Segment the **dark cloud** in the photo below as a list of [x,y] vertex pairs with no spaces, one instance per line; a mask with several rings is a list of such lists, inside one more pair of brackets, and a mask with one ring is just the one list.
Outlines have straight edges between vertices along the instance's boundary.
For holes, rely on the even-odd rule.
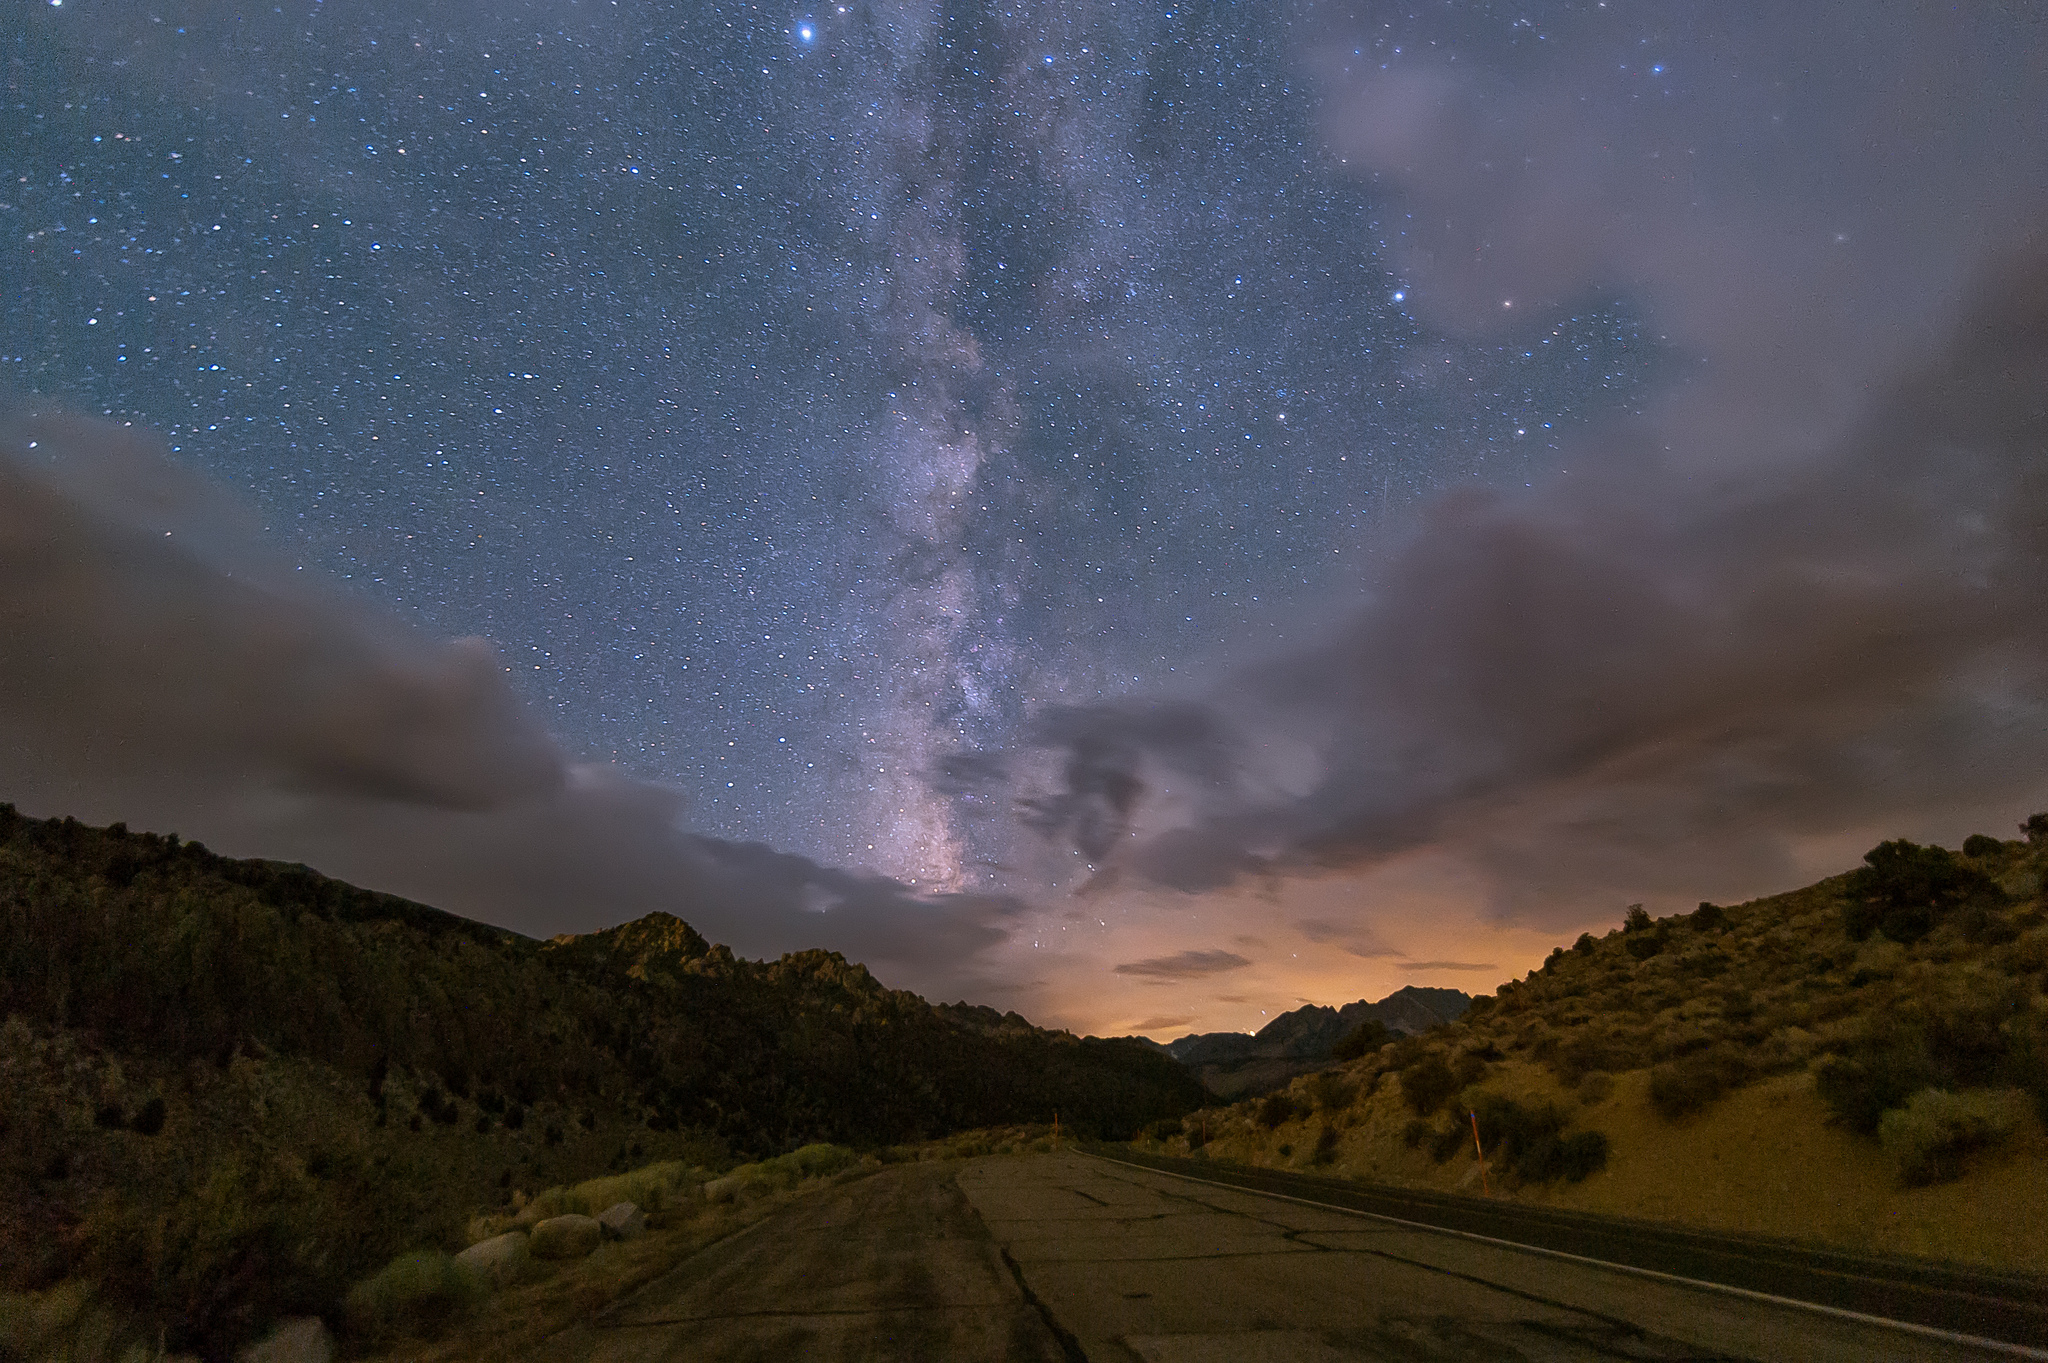
[[1116,965],[1115,973],[1164,981],[1177,981],[1222,973],[1246,967],[1253,963],[1246,958],[1224,950],[1189,950],[1172,955]]
[[1092,863],[1103,863],[1130,831],[1130,817],[1147,788],[1139,767],[1148,758],[1207,783],[1219,781],[1229,769],[1230,749],[1228,731],[1206,707],[1190,704],[1161,703],[1131,706],[1055,707],[1039,716],[1025,741],[1063,754],[1063,770],[1053,793],[1021,798],[1018,807],[1024,825],[1052,839],[1071,843]]
[[506,685],[503,666],[484,640],[436,641],[281,560],[243,509],[210,484],[176,467],[148,431],[24,408],[0,418],[0,795],[28,811],[182,832],[229,854],[301,859],[326,872],[534,935],[595,929],[663,908],[748,955],[831,946],[929,994],[989,989],[986,953],[1003,942],[1020,905],[994,895],[919,896],[894,880],[822,867],[799,856],[689,834],[673,792],[569,759]]
[[[2042,22],[2008,16],[1975,20],[1901,5],[1775,13],[1722,6],[1665,57],[1635,51],[1655,12],[1557,37],[1558,56],[1351,71],[1348,57],[1330,67],[1333,145],[1408,196],[1410,291],[1432,321],[1469,336],[1520,337],[1587,293],[1629,293],[1687,368],[1643,415],[1576,441],[1541,483],[1442,497],[1372,578],[1369,602],[1308,646],[1244,669],[1145,743],[1124,739],[1142,705],[1067,714],[1054,743],[1079,775],[1040,804],[1103,809],[1097,824],[1144,836],[1092,840],[1124,873],[1192,892],[1256,876],[1362,867],[1417,848],[1440,848],[1486,873],[1502,906],[1564,921],[1601,902],[1762,892],[1793,875],[1802,838],[1961,835],[1973,820],[1997,829],[2048,795],[2048,329],[2048,100],[2022,54],[2041,51]],[[1142,795],[1155,768],[1235,753],[1227,796],[1156,818]],[[1038,824],[1081,845],[1072,819]],[[1292,745],[1307,757],[1251,759]]]
[[1342,922],[1325,918],[1297,920],[1292,926],[1306,939],[1317,944],[1334,943],[1342,946],[1346,953],[1364,959],[1374,959],[1403,956],[1404,953],[1380,940],[1371,930],[1356,922]]

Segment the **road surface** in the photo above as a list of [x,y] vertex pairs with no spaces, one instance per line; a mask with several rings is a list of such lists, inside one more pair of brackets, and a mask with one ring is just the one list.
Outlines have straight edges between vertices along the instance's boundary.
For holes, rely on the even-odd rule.
[[656,1360],[1015,1360],[1019,1363],[1336,1363],[1340,1360],[1812,1360],[1982,1360],[2034,1355],[1575,1262],[1068,1153],[894,1166],[806,1199],[706,1250],[596,1319],[548,1340],[535,1362],[652,1363]]

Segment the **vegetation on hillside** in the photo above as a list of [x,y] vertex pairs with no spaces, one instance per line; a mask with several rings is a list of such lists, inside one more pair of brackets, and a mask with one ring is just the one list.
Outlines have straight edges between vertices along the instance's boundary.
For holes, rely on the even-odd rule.
[[984,1027],[877,983],[864,968],[823,950],[749,963],[664,914],[600,933],[543,943],[279,863],[228,860],[176,838],[27,818],[0,804],[0,1200],[0,1292],[32,1292],[75,1277],[163,1324],[171,1345],[218,1358],[278,1314],[333,1313],[345,1290],[402,1250],[458,1247],[468,1216],[531,1192],[658,1159],[717,1167],[822,1141],[867,1148],[1052,1115],[1081,1131],[1118,1138],[1202,1101],[1200,1085],[1168,1058],[1135,1041],[1084,1039],[1022,1025]]
[[1476,1001],[1463,1019],[1415,1038],[1360,1037],[1342,1048],[1343,1065],[1297,1081],[1287,1090],[1191,1121],[1163,1121],[1149,1134],[1170,1149],[1208,1148],[1236,1159],[1387,1171],[1377,1154],[1396,1130],[1402,1146],[1444,1162],[1473,1155],[1475,1120],[1496,1187],[1573,1182],[1598,1172],[1610,1156],[1599,1113],[1621,1078],[1667,1128],[1685,1128],[1734,1092],[1761,1081],[1796,1075],[1818,1096],[1836,1128],[1885,1151],[1902,1187],[1957,1178],[1977,1156],[2048,1120],[2048,815],[2024,824],[2025,841],[1972,836],[1959,851],[1890,840],[1871,850],[1860,868],[1799,891],[1728,907],[1702,903],[1695,912],[1657,920],[1633,905],[1618,929],[1556,949],[1542,967]]

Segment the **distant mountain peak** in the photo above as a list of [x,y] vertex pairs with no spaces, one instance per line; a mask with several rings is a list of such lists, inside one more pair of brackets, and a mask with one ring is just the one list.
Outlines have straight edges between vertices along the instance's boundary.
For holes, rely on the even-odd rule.
[[560,934],[550,939],[545,950],[559,952],[593,965],[611,967],[639,979],[680,973],[691,963],[714,958],[730,959],[729,951],[711,944],[689,924],[673,914],[657,911],[630,922],[587,934]]
[[1176,1059],[1203,1075],[1205,1084],[1220,1093],[1237,1089],[1233,1079],[1243,1079],[1246,1091],[1261,1091],[1328,1062],[1338,1042],[1367,1018],[1376,1018],[1395,1033],[1418,1034],[1459,1018],[1471,1004],[1472,996],[1455,989],[1410,985],[1376,1002],[1360,1000],[1339,1008],[1310,1004],[1277,1016],[1256,1033],[1226,1032],[1187,1035],[1164,1047]]

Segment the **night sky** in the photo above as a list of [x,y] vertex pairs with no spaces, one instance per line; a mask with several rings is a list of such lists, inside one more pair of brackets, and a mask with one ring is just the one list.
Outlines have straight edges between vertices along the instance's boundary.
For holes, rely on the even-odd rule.
[[[11,569],[82,553],[71,586],[11,618],[12,790],[25,809],[179,828],[234,853],[291,856],[533,932],[588,929],[664,906],[753,952],[833,944],[912,988],[961,989],[1100,1031],[1256,1024],[1258,1011],[1354,998],[1408,981],[1484,987],[1633,900],[1767,892],[1880,834],[1953,835],[2042,803],[2038,500],[2039,422],[1988,472],[1940,375],[2013,363],[1958,354],[1958,318],[2027,277],[2044,172],[2039,22],[1901,6],[1818,7],[1796,25],[1741,7],[1617,4],[613,3],[175,5],[9,0],[0,131],[0,384],[17,405],[12,467],[68,514],[15,514]],[[1975,615],[1928,591],[1979,573]],[[1998,547],[1957,547],[1948,529],[1974,515]],[[1846,614],[1863,625],[1787,663]],[[508,870],[505,845],[561,851]],[[329,704],[361,661],[362,697]],[[121,630],[87,624],[118,596]]]

